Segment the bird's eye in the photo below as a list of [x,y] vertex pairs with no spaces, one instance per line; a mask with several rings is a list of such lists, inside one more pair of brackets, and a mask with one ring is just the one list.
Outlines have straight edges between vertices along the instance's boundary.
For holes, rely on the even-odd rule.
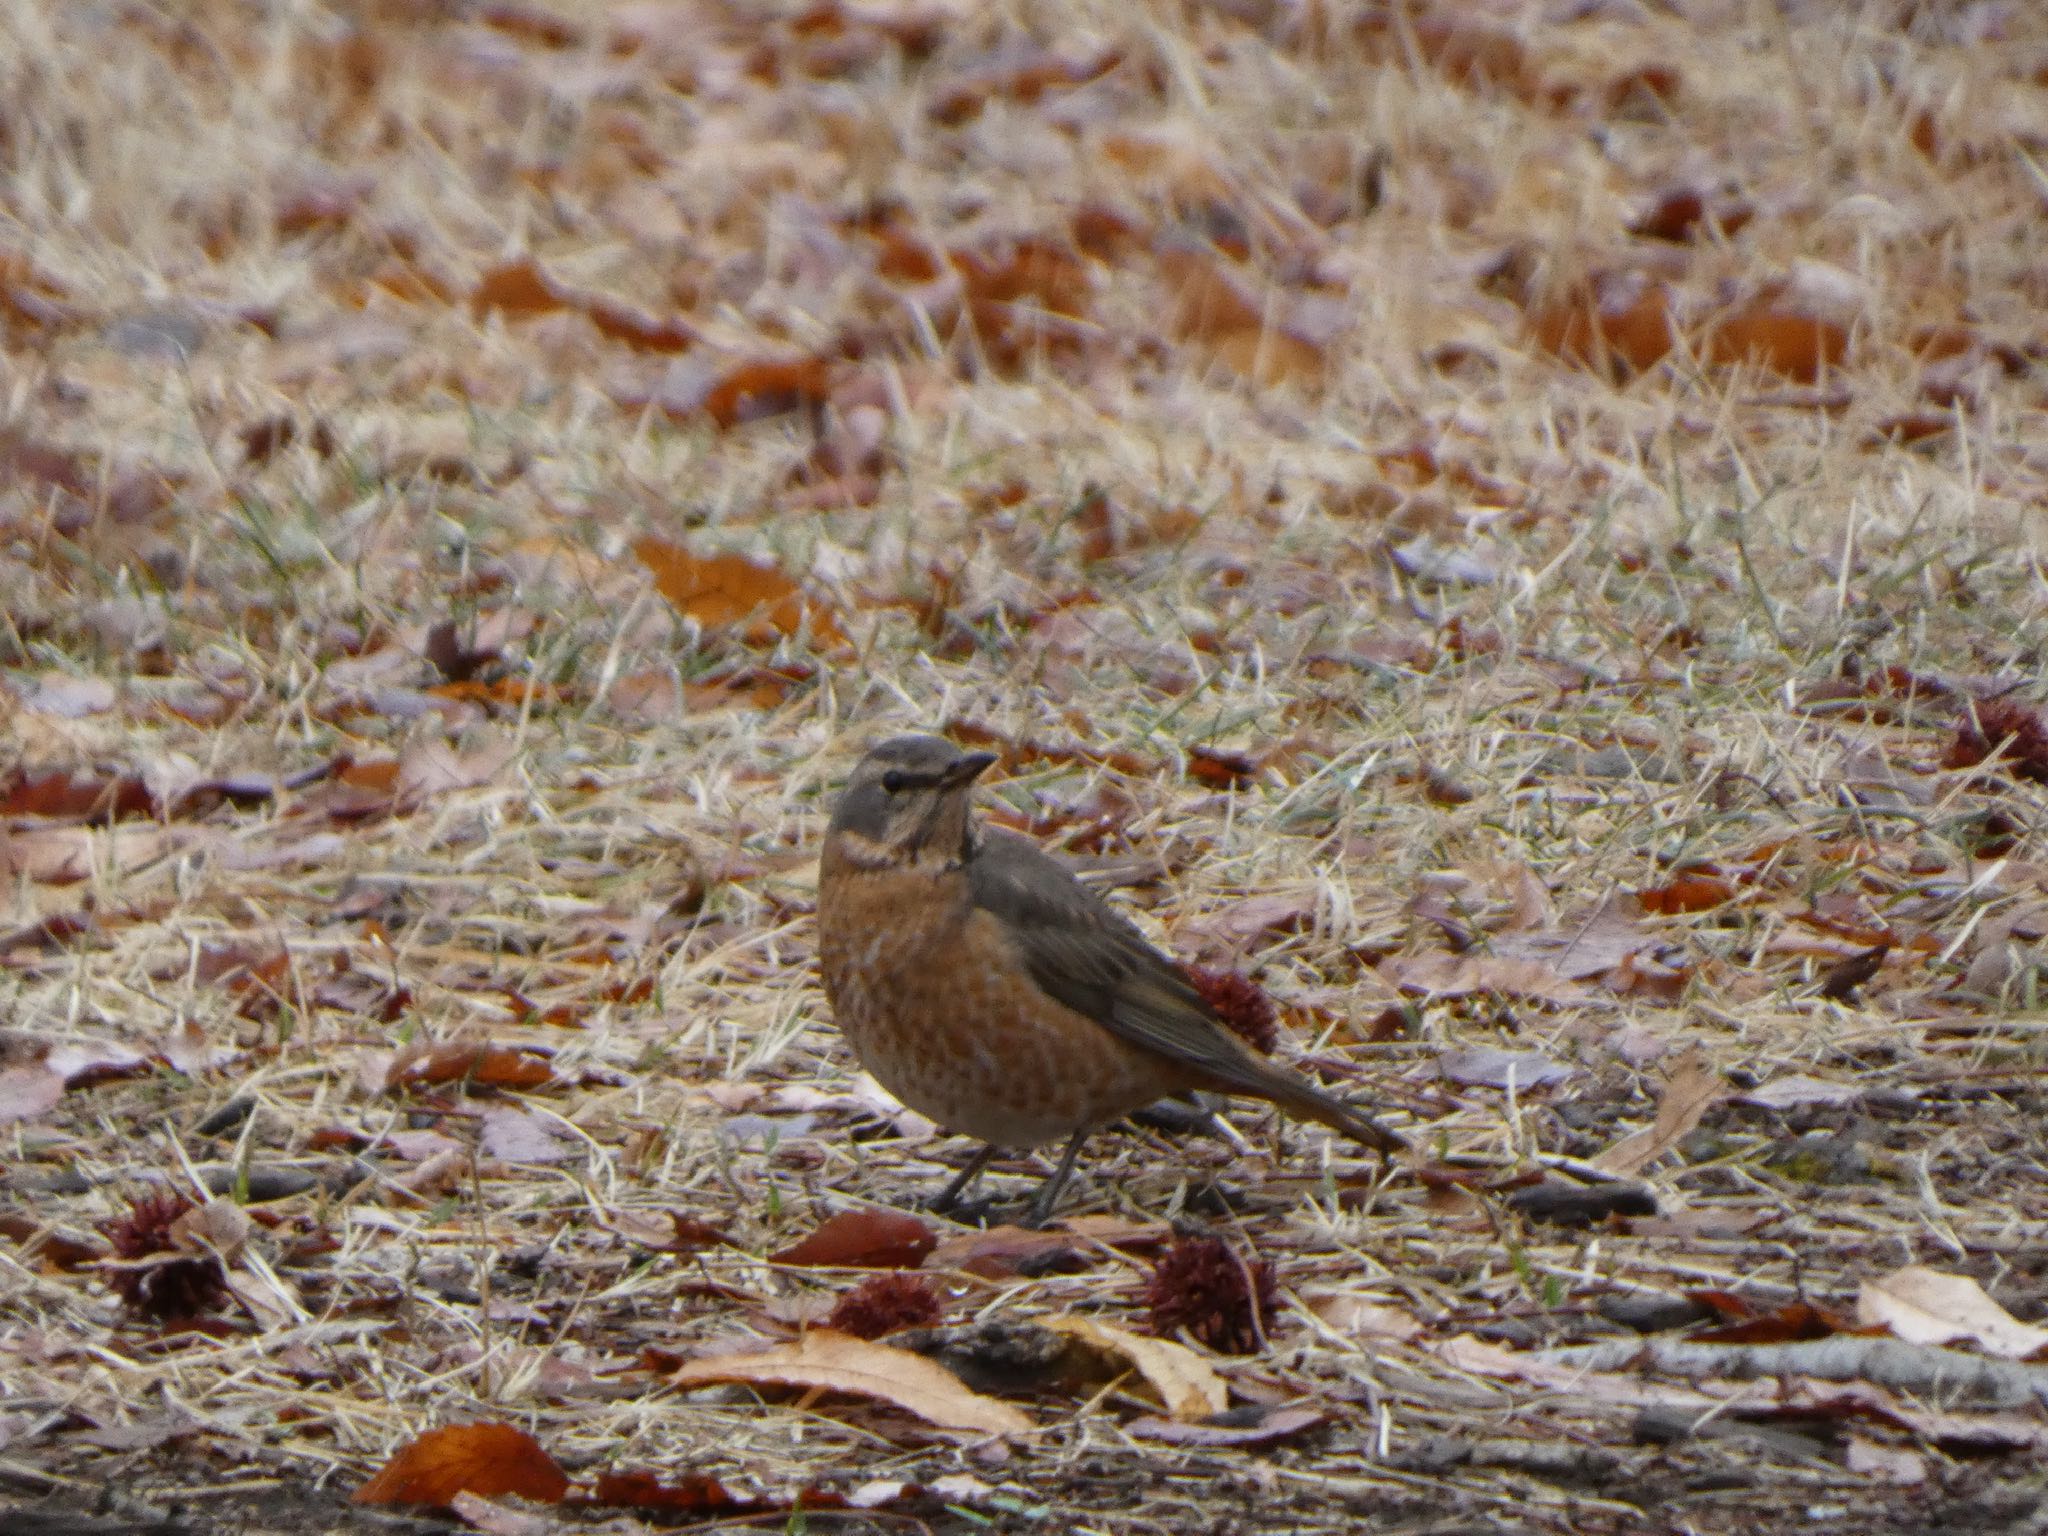
[[889,770],[882,775],[881,784],[886,793],[895,794],[904,788],[906,784],[905,776],[897,770]]

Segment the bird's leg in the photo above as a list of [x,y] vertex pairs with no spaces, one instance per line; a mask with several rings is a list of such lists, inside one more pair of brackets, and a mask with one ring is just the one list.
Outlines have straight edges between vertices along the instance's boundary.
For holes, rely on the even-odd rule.
[[1028,1229],[1041,1229],[1049,1219],[1070,1176],[1081,1148],[1094,1127],[1090,1126],[1076,1131],[1069,1140],[1055,1170],[1042,1185],[1032,1202],[1023,1224]]
[[935,1214],[945,1214],[955,1207],[967,1190],[999,1151],[993,1143],[981,1146],[964,1167],[929,1204],[928,1209]]

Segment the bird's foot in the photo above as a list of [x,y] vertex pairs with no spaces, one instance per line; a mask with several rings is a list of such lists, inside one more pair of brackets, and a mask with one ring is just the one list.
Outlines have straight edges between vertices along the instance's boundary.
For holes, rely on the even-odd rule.
[[972,1199],[956,1198],[943,1204],[936,1198],[924,1207],[929,1214],[940,1216],[962,1226],[985,1228],[995,1223],[993,1219],[1005,1203],[992,1196],[982,1195]]

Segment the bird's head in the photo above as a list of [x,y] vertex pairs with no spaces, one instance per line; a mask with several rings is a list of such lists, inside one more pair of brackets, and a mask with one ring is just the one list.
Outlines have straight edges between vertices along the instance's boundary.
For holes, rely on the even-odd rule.
[[971,784],[997,759],[987,752],[964,752],[940,738],[914,735],[891,738],[871,748],[854,769],[834,809],[826,837],[844,859],[867,868],[957,862],[971,850],[973,834],[970,799]]

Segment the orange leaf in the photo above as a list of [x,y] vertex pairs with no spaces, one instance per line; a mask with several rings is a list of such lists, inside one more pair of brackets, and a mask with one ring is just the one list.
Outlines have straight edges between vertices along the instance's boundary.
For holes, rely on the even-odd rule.
[[757,643],[796,633],[808,615],[815,640],[836,644],[844,640],[828,607],[808,602],[800,586],[776,567],[759,564],[735,554],[700,556],[651,535],[634,542],[634,553],[653,574],[658,591],[679,611],[709,629],[745,623],[744,638]]
[[487,1497],[512,1494],[546,1503],[560,1502],[570,1483],[567,1477],[530,1434],[506,1423],[480,1423],[446,1427],[426,1432],[402,1447],[373,1479],[355,1492],[351,1501],[362,1504],[416,1504],[446,1506],[461,1492]]
[[564,290],[529,257],[503,264],[486,272],[471,295],[471,307],[479,317],[499,310],[514,318],[550,313],[569,306],[571,301]]
[[1663,886],[1643,891],[1637,896],[1645,911],[1661,915],[1672,915],[1709,910],[1733,899],[1736,893],[1732,884],[1721,876],[1695,871],[1679,875]]
[[696,332],[681,321],[648,316],[620,302],[601,295],[579,292],[550,275],[528,256],[487,270],[470,297],[472,311],[480,317],[496,311],[516,319],[572,309],[583,313],[600,333],[639,349],[669,353],[685,351],[697,341]]
[[1646,280],[1639,274],[1605,274],[1581,284],[1556,301],[1532,308],[1529,315],[1530,332],[1541,347],[1562,359],[1596,371],[1639,372],[1653,366],[1669,352],[1673,339],[1670,293],[1663,283]]
[[804,408],[824,405],[831,396],[828,364],[822,358],[810,357],[790,360],[759,360],[740,364],[723,375],[705,394],[700,407],[723,429]]
[[1813,383],[1824,367],[1839,365],[1847,354],[1848,332],[1837,323],[1778,307],[1771,299],[1762,298],[1720,320],[1710,330],[1704,350],[1705,360],[1713,364],[1752,361],[1798,382]]

